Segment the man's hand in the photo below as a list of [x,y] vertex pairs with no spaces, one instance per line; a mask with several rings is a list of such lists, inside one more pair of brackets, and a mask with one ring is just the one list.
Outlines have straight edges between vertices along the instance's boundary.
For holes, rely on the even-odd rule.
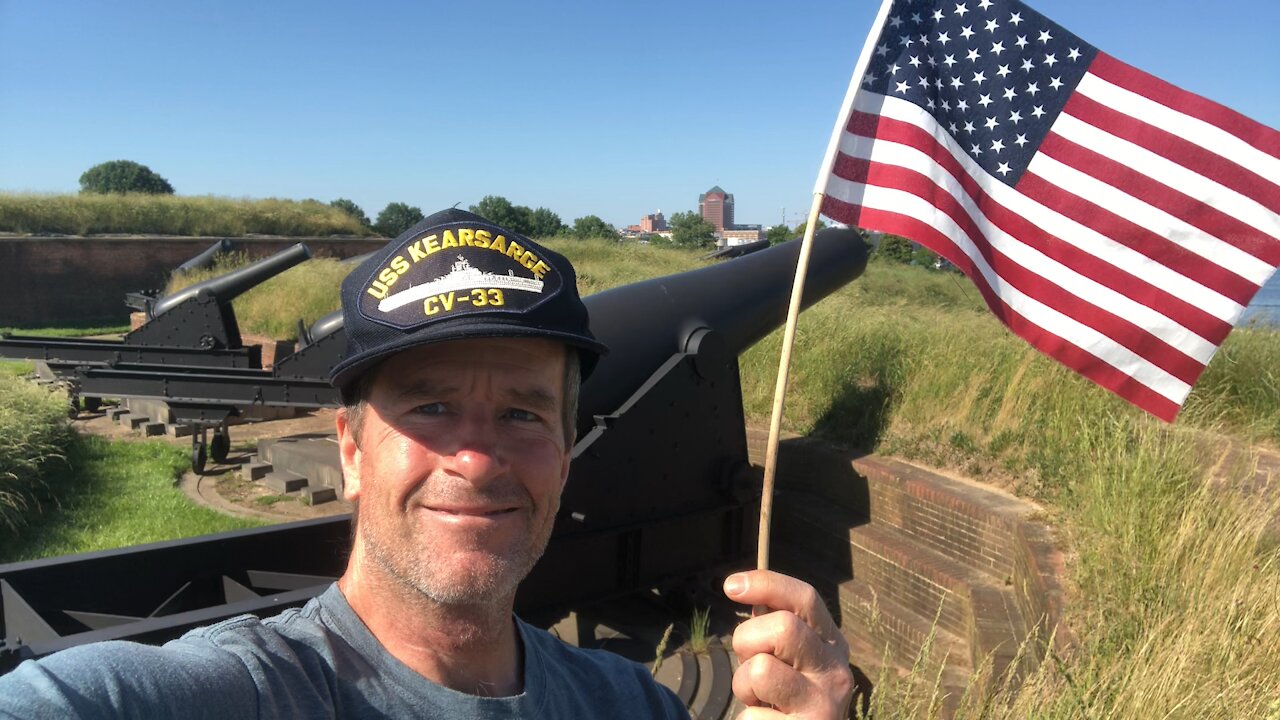
[[768,608],[769,612],[750,619],[738,626],[733,637],[733,649],[741,664],[733,678],[733,693],[749,708],[738,717],[747,720],[788,717],[820,719],[847,718],[854,685],[848,665],[848,646],[827,609],[814,589],[803,581],[771,571],[757,570],[730,575],[723,584],[726,595],[735,602]]

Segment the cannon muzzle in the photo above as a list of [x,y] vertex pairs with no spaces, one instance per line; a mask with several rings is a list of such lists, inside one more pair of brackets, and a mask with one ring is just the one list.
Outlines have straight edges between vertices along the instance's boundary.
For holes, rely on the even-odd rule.
[[227,253],[231,251],[232,245],[230,240],[226,238],[222,238],[208,248],[197,255],[184,262],[177,267],[177,271],[185,273],[200,269],[205,269],[212,266],[215,256],[221,253]]
[[[614,411],[644,383],[673,353],[688,352],[690,339],[708,329],[716,333],[728,353],[735,357],[785,322],[801,242],[793,241],[719,264],[612,289],[584,298],[590,314],[593,333],[611,349],[601,360],[582,391],[580,418]],[[815,234],[802,303],[806,308],[859,276],[865,268],[869,249],[855,229],[829,228]]]
[[342,329],[344,325],[343,314],[341,308],[318,319],[316,322],[311,325],[307,332],[308,337],[311,342],[315,342],[336,332]]
[[152,306],[151,314],[154,319],[185,301],[207,291],[222,304],[228,303],[239,295],[311,257],[310,249],[304,243],[298,243],[286,249],[221,276],[197,283],[159,299]]

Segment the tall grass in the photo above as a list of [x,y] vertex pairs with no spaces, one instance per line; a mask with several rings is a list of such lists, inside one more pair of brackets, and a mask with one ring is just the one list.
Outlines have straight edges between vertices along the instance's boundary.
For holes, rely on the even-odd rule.
[[72,436],[66,420],[66,397],[27,382],[7,372],[0,372],[0,536],[13,533],[23,526],[28,513],[38,508],[47,490],[45,479],[51,466],[65,460],[65,450]]
[[297,236],[370,235],[375,234],[342,211],[314,200],[298,201],[279,199],[250,200],[208,196],[179,196],[138,194],[114,195],[85,194],[67,195],[20,193],[0,193],[0,232],[69,234],[76,235],[119,233],[206,236],[242,236],[250,234]]

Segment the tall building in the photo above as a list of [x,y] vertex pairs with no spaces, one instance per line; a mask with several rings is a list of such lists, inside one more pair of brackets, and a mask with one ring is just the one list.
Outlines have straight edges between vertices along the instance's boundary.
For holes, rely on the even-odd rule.
[[726,193],[720,186],[715,186],[699,196],[699,210],[702,217],[714,226],[718,237],[725,229],[734,229],[734,199],[732,194]]
[[667,225],[663,213],[659,209],[656,213],[643,216],[640,223],[640,228],[641,232],[650,233],[667,230]]

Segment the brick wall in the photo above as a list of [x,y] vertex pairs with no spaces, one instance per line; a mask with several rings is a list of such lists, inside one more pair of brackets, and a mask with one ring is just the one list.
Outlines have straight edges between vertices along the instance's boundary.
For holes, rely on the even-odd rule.
[[[0,326],[28,327],[97,324],[128,325],[129,310],[123,303],[124,293],[162,287],[173,269],[221,239],[216,237],[120,236],[93,237],[0,237]],[[306,242],[315,257],[348,257],[372,251],[385,243],[386,239],[349,237],[321,238],[250,237],[231,238],[234,250],[247,252],[254,260],[299,242]]]

